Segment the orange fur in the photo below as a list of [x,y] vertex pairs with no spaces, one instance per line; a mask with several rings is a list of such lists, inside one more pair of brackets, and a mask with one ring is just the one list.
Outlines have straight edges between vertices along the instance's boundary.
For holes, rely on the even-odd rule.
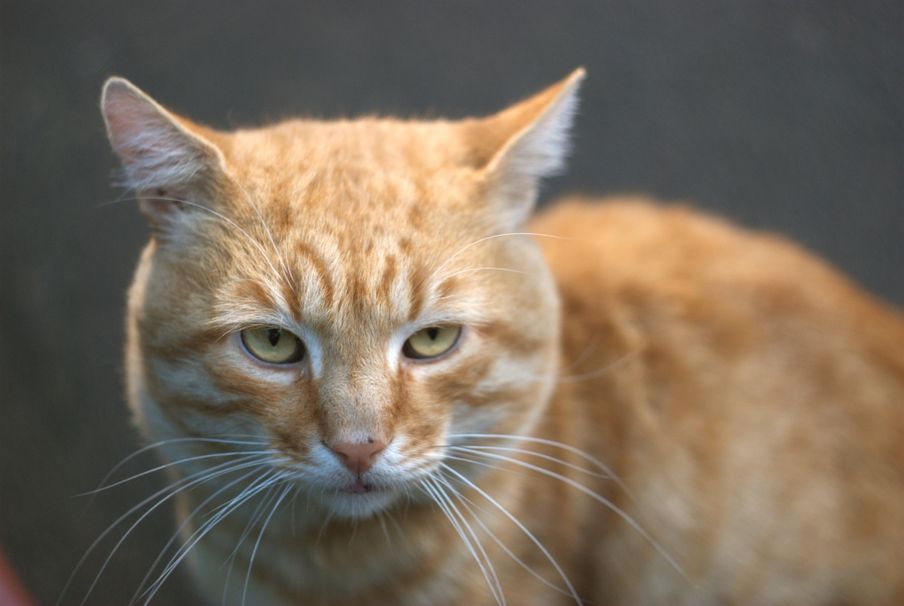
[[[223,134],[172,115],[122,79],[107,83],[103,103],[110,137],[155,229],[130,290],[127,356],[130,401],[141,429],[150,440],[176,440],[159,449],[180,482],[246,451],[273,449],[257,466],[227,471],[175,495],[191,565],[205,594],[256,604],[574,604],[566,580],[587,604],[895,604],[904,602],[904,445],[904,323],[898,313],[860,291],[821,261],[775,236],[753,234],[679,207],[661,207],[644,200],[564,201],[526,223],[539,179],[560,168],[580,73],[493,117],[456,122],[378,119],[326,122],[300,120]],[[306,344],[304,360],[281,367],[257,362],[243,348],[238,333],[261,325],[289,330]],[[462,326],[460,341],[449,353],[427,362],[405,358],[402,343],[427,326]],[[364,442],[386,444],[369,470],[354,476],[331,447]],[[228,514],[195,546],[193,536],[218,504]],[[240,508],[229,508],[257,485],[261,491]],[[471,525],[459,535],[448,518]],[[225,458],[183,461],[213,452]]]

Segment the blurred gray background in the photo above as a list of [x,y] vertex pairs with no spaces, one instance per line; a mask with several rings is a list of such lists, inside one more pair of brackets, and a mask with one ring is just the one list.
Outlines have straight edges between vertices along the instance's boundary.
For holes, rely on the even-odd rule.
[[[568,2],[536,1],[225,2],[221,0],[49,2],[1,0],[0,7],[0,205],[0,544],[40,603],[52,603],[82,552],[121,512],[162,486],[162,478],[145,478],[101,495],[91,504],[72,495],[93,488],[112,465],[140,446],[123,404],[121,361],[124,291],[147,230],[132,204],[101,206],[119,195],[109,184],[115,162],[108,150],[96,104],[101,83],[109,74],[123,74],[173,108],[216,127],[251,124],[298,114],[337,116],[364,112],[458,116],[495,111],[584,65],[588,70],[570,173],[547,184],[546,200],[563,191],[641,192],[688,201],[751,226],[784,232],[828,258],[868,289],[892,301],[904,302],[904,3],[899,1],[813,2],[682,0]],[[89,604],[125,604],[172,528],[171,512],[166,511],[141,525],[112,560]],[[78,603],[113,543],[106,542],[79,575],[63,603]],[[196,603],[184,573],[169,582],[157,603]],[[149,467],[155,460],[143,457],[131,470]]]

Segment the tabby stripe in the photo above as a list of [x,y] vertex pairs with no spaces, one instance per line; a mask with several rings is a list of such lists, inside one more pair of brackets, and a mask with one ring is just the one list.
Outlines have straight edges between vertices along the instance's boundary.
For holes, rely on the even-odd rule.
[[323,291],[325,307],[332,307],[334,299],[334,287],[329,277],[329,273],[327,265],[324,261],[311,247],[301,241],[296,247],[296,251],[303,257],[308,260],[316,273],[319,282]]
[[386,264],[381,281],[378,287],[378,294],[384,301],[388,301],[390,297],[390,291],[396,275],[396,261],[394,256],[391,255],[386,258]]
[[409,274],[411,295],[410,309],[408,317],[409,321],[414,321],[421,313],[426,295],[425,290],[426,288],[425,283],[428,278],[426,270],[422,266],[418,266]]

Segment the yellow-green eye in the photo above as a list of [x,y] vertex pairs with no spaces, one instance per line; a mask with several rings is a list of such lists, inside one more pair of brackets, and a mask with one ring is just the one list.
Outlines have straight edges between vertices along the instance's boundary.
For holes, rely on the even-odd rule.
[[299,361],[304,357],[305,349],[301,340],[291,332],[275,327],[248,328],[240,332],[242,341],[249,354],[262,361],[275,364],[291,364]]
[[422,329],[412,335],[405,343],[403,347],[404,356],[414,359],[427,359],[437,357],[449,351],[457,342],[462,328],[458,326],[435,326]]

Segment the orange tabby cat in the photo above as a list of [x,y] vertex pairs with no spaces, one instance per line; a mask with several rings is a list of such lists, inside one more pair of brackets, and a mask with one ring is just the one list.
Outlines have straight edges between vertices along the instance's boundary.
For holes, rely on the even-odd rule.
[[904,329],[902,317],[796,246],[773,236],[750,233],[681,208],[661,208],[643,200],[567,201],[530,220],[539,179],[561,168],[582,69],[558,84],[492,117],[459,121],[299,120],[228,133],[208,129],[169,112],[122,78],[109,80],[101,101],[110,139],[154,229],[129,294],[127,356],[129,399],[140,427],[170,465],[173,485],[145,502],[148,509],[176,502],[181,528],[135,595],[143,604],[186,556],[201,590],[214,602],[258,604],[904,604]]

